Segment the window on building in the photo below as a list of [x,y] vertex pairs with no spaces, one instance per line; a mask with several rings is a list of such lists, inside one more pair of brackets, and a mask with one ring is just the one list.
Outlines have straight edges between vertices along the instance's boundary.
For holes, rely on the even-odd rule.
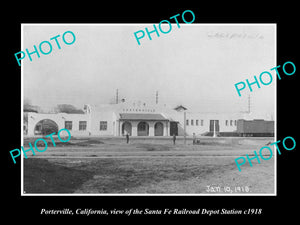
[[232,126],[232,122],[234,121],[230,120],[230,126]]
[[79,130],[86,130],[87,125],[87,121],[79,121]]
[[72,130],[72,121],[65,121],[65,129]]
[[186,123],[187,127],[189,124],[189,120],[187,118]]
[[201,126],[205,125],[204,124],[204,120],[201,120]]
[[107,130],[107,121],[100,121],[100,130]]
[[226,126],[228,126],[228,120],[226,120],[225,123]]
[[192,118],[191,120],[191,124],[193,127],[194,123],[192,122],[194,122]]
[[198,122],[200,121],[196,120],[196,126],[200,125],[199,124]]
[[237,126],[237,120],[234,120],[234,125]]

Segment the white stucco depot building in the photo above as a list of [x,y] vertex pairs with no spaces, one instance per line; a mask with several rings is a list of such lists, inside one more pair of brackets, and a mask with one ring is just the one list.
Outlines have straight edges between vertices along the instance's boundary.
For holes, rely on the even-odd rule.
[[208,132],[213,132],[214,128],[218,132],[232,132],[236,131],[237,120],[242,119],[249,118],[249,114],[245,113],[207,113],[193,112],[181,106],[176,107],[175,109],[164,105],[156,104],[149,105],[145,103],[139,102],[127,103],[123,102],[118,104],[110,104],[97,106],[89,105],[84,105],[84,114],[78,114],[56,113],[46,114],[31,112],[27,112],[27,120],[23,125],[25,136],[32,136],[40,134],[42,128],[41,121],[46,120],[51,121],[57,126],[58,130],[64,128],[68,129],[73,136],[122,136],[128,133],[132,136],[172,136],[174,133],[180,136],[184,134],[184,122],[186,126],[186,135],[202,135]]

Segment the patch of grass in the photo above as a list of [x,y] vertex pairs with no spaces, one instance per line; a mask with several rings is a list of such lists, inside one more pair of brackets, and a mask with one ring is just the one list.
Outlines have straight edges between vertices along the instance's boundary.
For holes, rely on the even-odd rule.
[[81,170],[79,169],[70,168],[60,165],[56,165],[52,163],[45,159],[36,159],[30,158],[24,160],[24,191],[27,193],[72,193],[78,188],[86,181],[92,178],[94,174],[92,171]]
[[76,145],[81,146],[89,146],[97,144],[104,144],[104,142],[99,140],[92,139],[88,139],[88,140],[80,142],[77,142]]
[[[104,144],[104,142],[99,140],[93,139],[74,139],[74,141],[71,137],[71,140],[67,142],[62,142],[56,137],[53,138],[53,139],[57,147],[73,146],[88,147],[89,147],[96,144]],[[35,140],[38,138],[32,139],[34,138],[25,138],[23,144],[24,146],[29,147],[29,142],[34,147]],[[52,140],[49,138],[42,137],[47,143],[48,146],[54,146]],[[46,144],[42,141],[38,141],[36,144],[37,147],[44,147],[45,145]]]
[[[214,155],[222,155],[224,150],[224,155],[243,155],[247,153],[251,156],[256,149],[266,143],[266,139],[219,138],[219,139],[208,138],[201,140],[201,145],[192,145],[192,141],[185,145],[181,141],[174,146],[170,140],[164,139],[150,140],[131,139],[130,145],[124,144],[124,139],[107,139],[93,137],[71,140],[67,143],[55,142],[71,146],[63,148],[54,148],[52,153],[72,155],[72,151],[78,155],[95,157],[103,154],[113,158],[82,158],[78,160],[62,158],[51,159],[31,158],[24,160],[24,190],[28,193],[148,193],[197,193],[205,191],[205,186],[220,182],[224,185],[237,183],[231,177],[253,187],[256,192],[265,192],[266,185],[272,186],[273,173],[272,162],[268,161],[270,166],[266,167],[266,162],[251,167],[247,164],[243,165],[243,171],[239,173],[232,157],[214,157]],[[136,158],[132,157],[137,155],[158,156],[156,157]],[[195,154],[195,158],[191,157],[172,158],[167,156],[190,156]],[[118,158],[113,156],[126,155],[130,158]],[[73,148],[73,146],[80,146],[83,148]],[[201,155],[212,156],[201,158]],[[261,175],[261,170],[266,173]]]
[[[138,188],[140,186],[150,186],[160,182],[169,181],[175,181],[179,183],[183,183],[188,179],[200,176],[203,179],[208,176],[217,171],[230,170],[234,168],[229,159],[224,163],[215,162],[215,160],[191,159],[178,159],[171,158],[167,159],[151,158],[147,159],[100,159],[90,160],[86,167],[87,170],[96,172],[95,173],[94,179],[90,180],[83,185],[77,192],[82,193],[123,193],[129,190]],[[201,166],[201,162],[206,162]]]
[[[224,158],[165,158],[142,158],[136,159],[132,158],[122,159],[101,159],[93,158],[76,160],[72,159],[35,159],[31,158],[24,160],[24,190],[29,193],[102,193],[185,193],[185,188],[189,188],[186,193],[197,193],[205,191],[205,185],[220,184],[234,186],[238,182],[241,184],[251,186],[251,189],[260,192],[265,192],[264,190],[268,185],[272,187],[272,163],[270,162],[270,168],[266,167],[267,163],[254,165],[254,169],[248,165],[243,168],[243,173],[238,171],[232,157]],[[259,175],[260,171],[264,171],[267,174]],[[266,177],[271,179],[265,182]],[[264,185],[259,184],[264,180]]]
[[147,151],[169,151],[170,149],[171,148],[167,145],[158,144],[144,143],[139,143],[138,145],[137,143],[137,148],[145,149]]

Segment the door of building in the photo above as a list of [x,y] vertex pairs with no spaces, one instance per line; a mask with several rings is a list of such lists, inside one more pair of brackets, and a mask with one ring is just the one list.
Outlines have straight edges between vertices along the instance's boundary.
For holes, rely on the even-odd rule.
[[154,135],[157,136],[163,136],[163,132],[164,128],[162,123],[161,122],[157,122],[154,126]]
[[146,122],[140,122],[137,127],[137,132],[138,136],[149,136],[149,124]]
[[171,121],[170,124],[170,136],[173,136],[174,133],[177,137],[178,135],[178,126],[177,122],[175,122]]
[[219,120],[210,120],[210,125],[209,130],[210,132],[214,132],[214,127],[216,124],[216,128],[215,128],[217,133],[218,131],[219,133]]

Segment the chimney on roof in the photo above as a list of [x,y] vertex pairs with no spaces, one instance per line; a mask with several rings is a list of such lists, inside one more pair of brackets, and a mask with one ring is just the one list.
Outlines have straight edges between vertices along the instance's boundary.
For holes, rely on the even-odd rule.
[[116,89],[116,104],[118,104],[118,89]]

